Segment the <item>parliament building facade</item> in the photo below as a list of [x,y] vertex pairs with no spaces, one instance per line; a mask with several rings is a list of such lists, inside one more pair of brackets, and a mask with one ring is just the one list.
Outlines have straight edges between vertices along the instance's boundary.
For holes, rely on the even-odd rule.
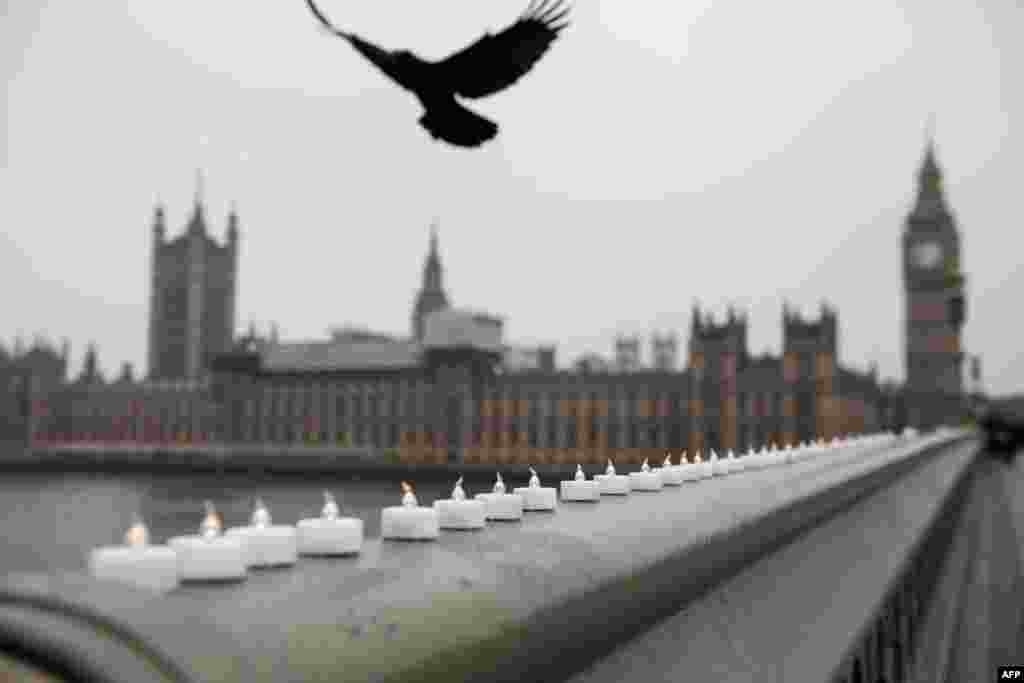
[[722,321],[693,308],[685,368],[676,364],[674,337],[654,337],[652,367],[639,366],[637,340],[620,339],[613,363],[591,355],[568,369],[556,369],[553,348],[518,348],[504,343],[501,318],[452,307],[446,294],[436,232],[432,232],[420,289],[414,300],[408,337],[339,329],[327,340],[290,343],[251,331],[233,342],[237,217],[232,213],[226,247],[217,247],[205,234],[200,201],[179,246],[164,245],[162,213],[158,213],[150,335],[151,376],[147,381],[73,386],[46,392],[35,415],[36,439],[329,444],[390,450],[409,462],[569,463],[661,459],[665,452],[740,451],[773,443],[779,445],[912,424],[924,428],[960,422],[965,415],[960,334],[965,315],[957,228],[941,192],[941,176],[930,145],[919,173],[916,203],[908,218],[903,238],[908,380],[905,387],[883,386],[874,371],[860,372],[843,366],[838,357],[838,314],[825,304],[813,320],[787,309],[781,312],[782,348],[780,356],[753,356],[747,349],[747,317],[732,310]]

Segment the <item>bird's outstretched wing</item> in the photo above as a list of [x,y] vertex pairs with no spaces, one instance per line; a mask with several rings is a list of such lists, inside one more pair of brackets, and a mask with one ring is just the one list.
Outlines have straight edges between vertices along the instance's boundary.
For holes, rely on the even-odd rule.
[[312,0],[306,0],[306,4],[317,19],[328,32],[345,39],[361,54],[372,63],[386,75],[394,80],[400,85],[407,88],[410,75],[402,68],[395,52],[384,49],[365,40],[353,33],[341,30],[332,24]]
[[564,21],[569,11],[560,0],[531,0],[530,4],[515,24],[496,34],[487,33],[473,44],[437,63],[440,79],[451,87],[457,95],[469,98],[480,98],[497,93],[512,85],[527,73],[546,52],[568,22]]

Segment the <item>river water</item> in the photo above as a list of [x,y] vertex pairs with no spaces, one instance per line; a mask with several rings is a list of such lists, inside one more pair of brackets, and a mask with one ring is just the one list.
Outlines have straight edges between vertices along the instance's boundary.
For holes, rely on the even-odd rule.
[[[247,524],[255,497],[262,497],[276,523],[294,524],[299,518],[318,516],[323,503],[322,490],[329,489],[335,494],[344,515],[363,518],[366,537],[380,536],[380,508],[400,504],[399,482],[360,478],[356,475],[317,477],[254,477],[246,474],[124,475],[77,473],[54,474],[0,472],[0,573],[85,569],[88,552],[98,545],[120,544],[134,513],[141,513],[150,530],[151,543],[162,543],[172,536],[196,532],[203,516],[203,500],[213,500],[228,527]],[[416,492],[421,505],[430,505],[436,498],[449,498],[452,482],[425,481],[417,483]],[[466,484],[468,495],[490,489],[491,482],[477,481]],[[508,482],[509,486],[526,484]]]

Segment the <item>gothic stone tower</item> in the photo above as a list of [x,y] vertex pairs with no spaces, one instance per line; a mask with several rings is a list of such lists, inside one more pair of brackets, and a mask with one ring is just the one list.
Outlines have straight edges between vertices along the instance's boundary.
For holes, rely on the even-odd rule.
[[922,428],[955,423],[962,417],[963,386],[962,371],[961,331],[964,320],[964,278],[960,269],[960,242],[955,220],[947,205],[942,188],[942,175],[935,159],[934,145],[930,141],[918,177],[918,188],[916,202],[906,221],[903,237],[903,275],[906,298],[905,319],[906,392],[909,424]]
[[163,207],[156,208],[153,231],[152,266],[148,362],[150,379],[198,379],[206,374],[208,360],[213,355],[231,350],[235,322],[236,282],[238,245],[238,218],[233,208],[228,218],[227,239],[223,246],[217,244],[207,231],[201,194],[197,191],[192,216],[184,234],[167,242]]
[[748,318],[730,308],[726,321],[719,326],[709,314],[702,321],[699,307],[693,306],[689,352],[689,364],[691,376],[690,408],[691,424],[690,453],[696,453],[705,449],[738,449],[738,377],[748,364],[747,339]]
[[839,393],[837,385],[838,323],[836,311],[822,302],[819,321],[808,320],[787,306],[783,307],[783,365],[782,442],[790,445],[818,438],[830,439],[837,436],[840,416],[836,397]]
[[431,313],[449,308],[449,304],[443,286],[443,269],[439,256],[436,224],[431,229],[429,252],[424,264],[421,287],[416,297],[412,313],[411,328],[412,338],[418,342],[422,342],[425,329],[425,318]]

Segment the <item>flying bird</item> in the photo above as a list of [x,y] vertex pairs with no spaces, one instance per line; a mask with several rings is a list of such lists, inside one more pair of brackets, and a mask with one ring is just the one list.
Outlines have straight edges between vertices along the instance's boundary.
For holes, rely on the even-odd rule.
[[425,60],[406,50],[386,50],[363,39],[356,34],[336,28],[311,0],[305,0],[311,11],[327,31],[346,40],[361,54],[401,87],[416,96],[425,111],[418,121],[433,137],[462,148],[475,148],[497,136],[498,125],[463,106],[457,98],[478,99],[501,92],[521,79],[541,58],[568,23],[565,19],[568,13],[561,0],[533,0],[516,22],[497,34],[487,33],[469,46],[439,61]]

